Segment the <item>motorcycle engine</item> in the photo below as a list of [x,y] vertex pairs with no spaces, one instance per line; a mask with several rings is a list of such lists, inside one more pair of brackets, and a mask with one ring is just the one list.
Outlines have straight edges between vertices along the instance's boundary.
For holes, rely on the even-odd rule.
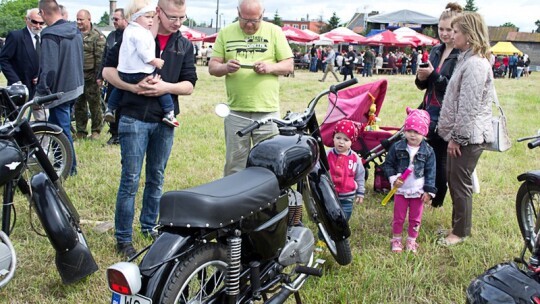
[[315,244],[315,240],[312,232],[309,228],[297,226],[289,227],[287,235],[287,240],[283,249],[278,259],[279,263],[284,266],[288,266],[299,263],[304,264],[308,263],[314,249]]

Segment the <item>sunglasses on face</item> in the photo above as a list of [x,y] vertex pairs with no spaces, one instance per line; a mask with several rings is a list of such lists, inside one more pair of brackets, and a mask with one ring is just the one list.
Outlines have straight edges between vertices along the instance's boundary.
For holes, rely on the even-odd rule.
[[45,23],[46,22],[41,22],[31,19],[30,18],[30,22],[35,25],[39,25],[43,26]]

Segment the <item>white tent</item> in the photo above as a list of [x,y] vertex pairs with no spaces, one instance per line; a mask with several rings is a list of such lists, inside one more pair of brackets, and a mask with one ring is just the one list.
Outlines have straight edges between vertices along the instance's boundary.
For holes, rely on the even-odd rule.
[[385,14],[377,15],[372,16],[367,18],[367,22],[376,23],[381,23],[385,24],[390,23],[400,23],[423,24],[421,25],[430,24],[438,24],[438,18],[434,17],[424,14],[409,10],[401,10],[394,12]]

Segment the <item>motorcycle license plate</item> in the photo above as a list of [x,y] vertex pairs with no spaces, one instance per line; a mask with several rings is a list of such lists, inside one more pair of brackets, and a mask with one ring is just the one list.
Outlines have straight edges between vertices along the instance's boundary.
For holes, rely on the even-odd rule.
[[113,292],[112,297],[111,304],[152,304],[152,300],[148,298],[138,295],[130,295],[132,296],[121,295]]

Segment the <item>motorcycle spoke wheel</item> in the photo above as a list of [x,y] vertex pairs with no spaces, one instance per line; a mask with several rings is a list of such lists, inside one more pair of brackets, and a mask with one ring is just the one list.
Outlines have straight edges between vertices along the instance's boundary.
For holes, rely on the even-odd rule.
[[177,265],[174,272],[165,285],[163,297],[161,302],[166,304],[179,303],[186,303],[192,304],[205,303],[211,300],[215,300],[223,291],[225,287],[225,280],[227,271],[228,259],[225,245],[214,244],[207,244],[196,249]]
[[318,227],[323,237],[323,239],[327,246],[330,252],[338,264],[343,265],[347,265],[352,262],[352,255],[349,240],[347,239],[336,241],[333,240],[328,233],[322,223],[318,223]]
[[522,236],[525,241],[528,235],[531,239],[527,244],[528,249],[532,252],[532,250],[538,236],[538,232],[540,227],[540,219],[538,218],[540,210],[540,186],[532,183],[525,182],[520,187],[516,196],[516,211],[518,222]]
[[[53,166],[58,176],[65,180],[68,177],[73,163],[73,152],[69,141],[66,135],[62,133],[58,134],[45,131],[36,131],[35,134],[50,162]],[[30,161],[29,165],[36,165],[37,160],[34,159]],[[42,168],[39,168],[39,172],[41,172]]]

